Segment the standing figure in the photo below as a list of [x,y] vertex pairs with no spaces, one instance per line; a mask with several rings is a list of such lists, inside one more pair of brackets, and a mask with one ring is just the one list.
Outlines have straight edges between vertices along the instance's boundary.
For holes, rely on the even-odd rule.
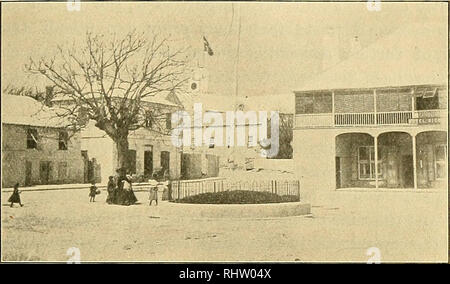
[[106,201],[108,204],[112,204],[114,202],[115,196],[115,192],[116,184],[113,176],[110,176],[109,179],[107,186],[107,190],[108,194]]
[[8,202],[11,202],[10,208],[11,206],[12,208],[14,203],[19,203],[19,204],[22,208],[23,204],[21,202],[19,189],[19,183],[17,183],[14,185],[14,189],[12,195],[9,197]]
[[124,196],[124,199],[122,205],[131,205],[136,203],[137,201],[137,199],[133,191],[132,186],[132,177],[129,175],[128,174],[124,180],[122,180],[123,185],[122,188]]
[[157,206],[158,204],[158,194],[157,196],[158,191],[158,187],[157,174],[153,174],[153,180],[149,180],[150,184],[149,204],[151,207],[153,199],[156,203]]
[[90,188],[90,194],[89,192],[90,202],[95,202],[95,197],[97,193],[97,187],[95,186],[95,182],[92,182],[92,184]]

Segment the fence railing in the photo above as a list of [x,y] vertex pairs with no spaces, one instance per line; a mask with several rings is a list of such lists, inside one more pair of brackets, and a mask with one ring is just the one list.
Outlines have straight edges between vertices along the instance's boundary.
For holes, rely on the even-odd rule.
[[173,181],[171,187],[171,195],[172,199],[179,199],[204,193],[220,192],[224,191],[241,190],[267,192],[271,192],[278,195],[291,195],[300,197],[300,185],[298,180],[246,180],[232,181],[225,178],[207,178],[209,179],[195,180],[187,180]]
[[335,125],[373,125],[375,121],[375,117],[374,113],[338,113],[340,114],[335,114]]
[[354,126],[377,125],[409,125],[417,123],[419,121],[426,119],[435,119],[437,124],[441,119],[445,119],[447,115],[447,110],[423,110],[421,111],[401,111],[358,113],[334,113],[334,121],[332,113],[326,114],[315,115],[305,114],[297,114],[295,118],[296,127],[315,127],[319,126],[323,127],[330,126]]
[[414,116],[413,115],[412,111],[399,111],[395,112],[381,112],[377,113],[377,124],[382,125],[391,125],[408,124],[410,123],[410,119]]

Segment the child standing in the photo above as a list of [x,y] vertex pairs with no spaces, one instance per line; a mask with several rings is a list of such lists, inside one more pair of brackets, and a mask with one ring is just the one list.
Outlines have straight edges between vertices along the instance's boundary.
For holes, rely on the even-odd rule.
[[14,185],[14,189],[12,195],[9,197],[8,202],[11,202],[10,208],[11,206],[12,208],[14,203],[19,203],[19,204],[22,208],[23,204],[21,203],[20,194],[20,193],[18,189],[19,187],[19,183],[17,183]]
[[149,180],[150,184],[150,189],[149,200],[150,200],[149,204],[150,206],[152,205],[152,201],[156,201],[156,205],[158,205],[158,178],[156,173],[154,174],[153,175],[153,180]]
[[95,197],[97,193],[97,187],[95,186],[95,182],[92,182],[92,184],[90,188],[90,194],[89,192],[90,202],[95,202]]

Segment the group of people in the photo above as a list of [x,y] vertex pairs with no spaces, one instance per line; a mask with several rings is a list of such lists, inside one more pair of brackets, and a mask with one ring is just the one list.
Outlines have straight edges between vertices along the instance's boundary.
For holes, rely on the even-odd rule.
[[132,186],[132,179],[130,175],[119,175],[119,177],[110,176],[108,181],[107,188],[108,195],[106,201],[108,204],[127,205],[131,205],[136,203],[137,199],[134,193]]
[[[126,205],[130,205],[134,204],[138,201],[134,193],[132,185],[132,176],[121,174],[120,170],[118,170],[119,175],[115,177],[110,175],[107,187],[107,191],[108,195],[106,201],[109,204]],[[163,181],[168,181],[168,171],[164,171],[161,173],[155,173],[153,176],[153,180],[151,180],[149,200],[151,206],[153,201],[158,205],[158,191],[163,191],[167,189],[168,183]],[[18,203],[22,207],[23,205],[20,198],[19,183],[16,183],[12,194],[7,201],[11,203],[12,208],[14,203]],[[89,192],[90,202],[95,202],[96,195],[100,194],[100,191],[93,181]]]

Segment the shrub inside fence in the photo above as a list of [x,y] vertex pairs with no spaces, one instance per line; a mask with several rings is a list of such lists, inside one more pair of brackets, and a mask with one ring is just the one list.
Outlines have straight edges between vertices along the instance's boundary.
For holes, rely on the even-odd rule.
[[269,180],[255,181],[257,180],[249,181],[230,181],[223,178],[212,178],[214,179],[174,181],[172,184],[172,199],[182,199],[191,196],[207,193],[213,193],[227,191],[237,191],[235,190],[244,191],[267,192],[280,196],[298,196],[300,199],[300,186],[298,180]]

